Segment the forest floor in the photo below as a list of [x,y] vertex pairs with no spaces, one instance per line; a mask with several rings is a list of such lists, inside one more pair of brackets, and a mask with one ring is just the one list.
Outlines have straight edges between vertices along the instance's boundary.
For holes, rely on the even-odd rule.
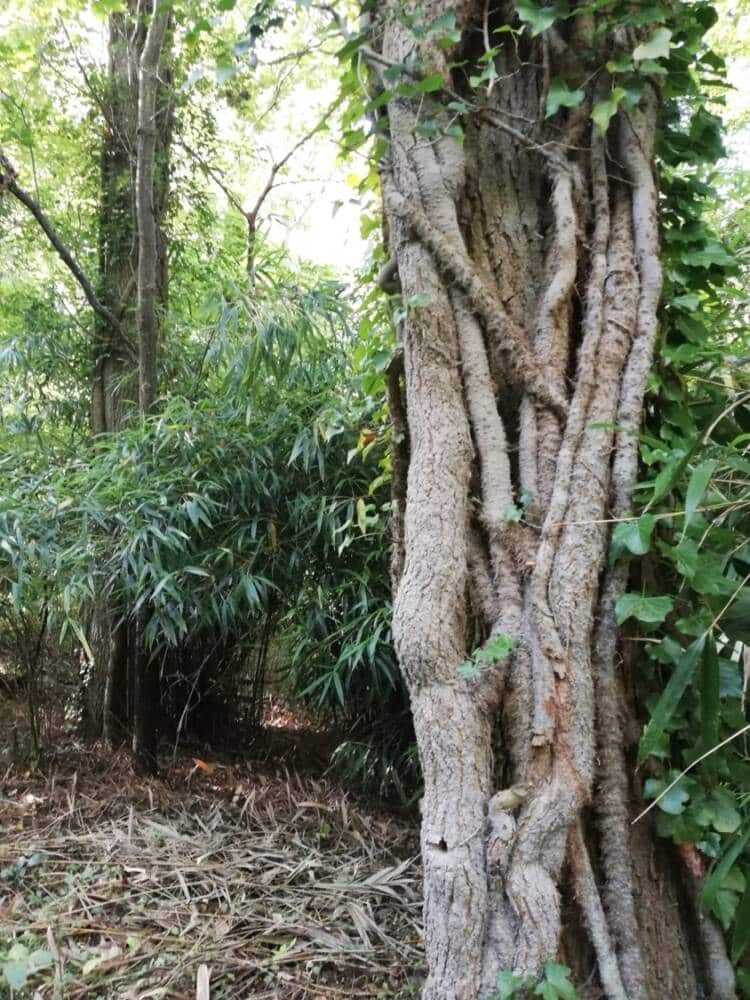
[[345,997],[405,998],[417,995],[421,957],[421,911],[416,822],[351,798],[325,777],[297,774],[276,763],[203,761],[184,757],[163,765],[159,780],[135,778],[127,759],[73,744],[38,771],[9,768],[0,779],[0,996],[7,996],[8,981],[27,984],[12,996],[48,1000],[146,1000],[276,998],[283,1000],[324,1000]]

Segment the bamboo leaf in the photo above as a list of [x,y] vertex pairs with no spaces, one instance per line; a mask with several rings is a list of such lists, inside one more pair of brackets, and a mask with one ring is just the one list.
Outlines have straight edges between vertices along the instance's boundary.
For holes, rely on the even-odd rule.
[[705,636],[701,636],[692,643],[680,657],[674,670],[652,713],[651,718],[640,741],[638,756],[639,764],[659,748],[660,740],[674,714],[685,691],[692,678],[705,647]]

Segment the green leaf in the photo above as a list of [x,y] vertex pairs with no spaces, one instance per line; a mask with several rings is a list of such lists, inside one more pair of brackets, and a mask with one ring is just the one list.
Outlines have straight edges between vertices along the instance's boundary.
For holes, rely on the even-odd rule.
[[633,57],[636,61],[641,62],[645,60],[655,60],[661,58],[665,58],[669,56],[671,46],[672,32],[664,26],[656,29],[648,41],[637,46],[633,53]]
[[723,834],[731,834],[738,830],[742,821],[742,817],[736,808],[734,795],[727,788],[716,788],[708,798],[706,804],[710,812],[710,822],[716,832]]
[[692,472],[687,489],[685,507],[685,529],[689,525],[696,511],[704,496],[712,475],[718,464],[715,460],[708,460],[699,464]]
[[720,702],[720,693],[721,677],[719,660],[714,639],[710,635],[706,642],[705,654],[702,661],[700,706],[701,716],[701,733],[703,748],[708,749],[716,745],[719,740]]
[[633,62],[631,56],[622,56],[616,59],[608,61],[606,65],[607,70],[610,74],[623,73],[633,71]]
[[612,90],[609,98],[595,104],[592,110],[592,119],[597,127],[601,135],[605,135],[609,127],[611,120],[617,112],[619,106],[625,96],[625,90],[621,87],[615,87]]
[[732,844],[710,873],[705,882],[701,900],[701,906],[704,911],[710,910],[713,906],[717,895],[735,862],[750,841],[750,826]]
[[533,0],[516,0],[516,9],[520,20],[528,24],[531,28],[531,35],[535,36],[545,31],[554,24],[556,20],[567,15],[567,10],[559,5],[541,7]]
[[523,516],[523,512],[519,507],[514,504],[509,504],[504,511],[504,520],[509,523],[516,523],[521,521]]
[[407,97],[411,97],[442,90],[445,84],[442,75],[438,73],[434,73],[418,81],[400,84],[397,89],[399,94]]
[[703,248],[682,254],[681,261],[688,266],[707,267],[715,265],[729,267],[736,263],[735,258],[729,254],[723,245],[716,240],[709,240]]
[[[675,816],[684,813],[686,805],[690,798],[690,793],[681,780],[658,800],[658,808],[667,814]],[[669,782],[661,779],[648,779],[644,785],[644,796],[649,799],[656,799],[668,786]]]
[[546,110],[545,117],[549,118],[558,112],[561,107],[571,108],[576,107],[581,104],[585,97],[585,91],[578,89],[571,91],[565,81],[559,78],[551,79],[548,89],[546,99]]
[[570,980],[570,969],[565,966],[547,961],[544,966],[544,977],[534,991],[535,995],[541,996],[546,1000],[579,1000],[577,992]]
[[117,13],[125,11],[124,0],[94,0],[93,5],[93,9],[96,14],[101,17],[107,17],[113,13]]
[[512,1000],[515,996],[517,991],[523,984],[523,978],[507,970],[503,970],[498,974],[493,996],[493,1000]]
[[626,551],[639,556],[645,555],[651,549],[651,540],[656,521],[654,515],[644,514],[636,520],[625,521],[616,525],[612,535],[610,554],[610,563],[614,562]]
[[656,750],[658,750],[664,733],[693,675],[704,650],[706,638],[702,636],[694,641],[681,655],[675,668],[653,711],[640,741],[637,762],[641,763]]
[[625,593],[617,602],[615,609],[617,624],[621,625],[631,617],[643,623],[654,624],[662,623],[673,608],[674,603],[671,597],[665,596],[649,597],[634,593]]
[[14,959],[5,963],[3,967],[3,973],[8,984],[12,990],[20,990],[25,986],[28,975],[28,970],[27,961],[20,959]]

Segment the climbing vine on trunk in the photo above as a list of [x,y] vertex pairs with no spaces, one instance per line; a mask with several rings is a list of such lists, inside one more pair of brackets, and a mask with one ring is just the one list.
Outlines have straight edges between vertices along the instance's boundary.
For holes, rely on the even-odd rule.
[[390,387],[409,452],[398,456],[406,474],[395,480],[394,636],[410,695],[425,785],[422,813],[428,999],[493,996],[499,982],[537,982],[564,952],[562,907],[571,896],[588,939],[606,997],[700,996],[706,981],[727,996],[724,964],[710,948],[696,958],[689,943],[691,929],[665,916],[680,888],[664,870],[658,894],[644,887],[648,843],[630,837],[631,795],[626,762],[632,707],[624,703],[618,656],[618,612],[629,581],[625,564],[608,565],[609,523],[629,513],[638,467],[638,437],[657,336],[662,281],[655,151],[662,99],[674,61],[689,76],[684,30],[708,5],[561,4],[542,8],[529,1],[494,4],[467,1],[455,6],[442,2],[375,5],[356,44],[375,91],[366,107],[379,131],[380,175],[392,260],[403,306],[399,335],[404,374]]

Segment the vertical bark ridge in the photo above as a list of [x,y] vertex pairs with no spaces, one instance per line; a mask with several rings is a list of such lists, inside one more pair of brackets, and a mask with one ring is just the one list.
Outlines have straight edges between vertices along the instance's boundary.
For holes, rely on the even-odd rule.
[[[654,345],[660,285],[653,151],[657,101],[651,90],[638,109],[617,112],[605,140],[588,124],[592,104],[610,89],[605,73],[596,81],[578,59],[577,49],[607,46],[594,16],[580,18],[543,39],[509,39],[495,62],[497,80],[468,124],[463,145],[444,133],[425,141],[416,128],[426,118],[445,128],[452,120],[438,96],[393,94],[388,103],[390,153],[381,173],[391,244],[404,297],[428,293],[428,306],[408,312],[403,331],[406,412],[410,441],[401,573],[394,601],[394,636],[410,694],[425,783],[422,811],[428,1000],[474,1000],[492,992],[501,968],[534,978],[558,954],[561,936],[561,885],[567,860],[597,960],[601,988],[613,1000],[648,996],[639,964],[636,875],[627,858],[628,794],[614,657],[617,642],[612,617],[621,571],[606,575],[607,514],[627,504],[637,468],[637,438],[613,427],[638,428]],[[381,37],[384,64],[418,66],[414,74],[440,73],[452,95],[463,87],[463,66],[482,56],[481,39],[513,17],[514,6],[431,0],[422,14],[429,22],[453,10],[462,41],[445,49],[416,37],[395,8],[387,4]],[[500,631],[519,639],[512,658],[469,683],[457,670],[472,648]],[[545,89],[556,74],[572,81],[578,71],[586,92],[584,106],[543,119]],[[580,816],[595,797],[600,850],[590,850]],[[502,719],[501,760],[491,742],[496,715]],[[506,775],[524,787],[497,788]]]

